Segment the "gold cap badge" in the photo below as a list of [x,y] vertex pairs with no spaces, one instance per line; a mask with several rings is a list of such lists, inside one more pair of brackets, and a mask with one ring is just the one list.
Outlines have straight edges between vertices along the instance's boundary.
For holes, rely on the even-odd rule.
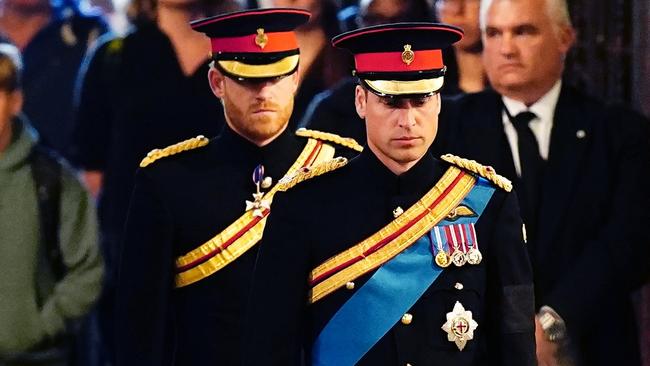
[[264,29],[262,28],[258,28],[257,30],[257,34],[255,38],[255,44],[261,48],[262,50],[267,45],[268,41],[268,36],[264,33]]
[[414,60],[415,56],[414,52],[411,49],[411,45],[407,44],[404,45],[404,50],[401,55],[402,60],[406,65],[410,65]]

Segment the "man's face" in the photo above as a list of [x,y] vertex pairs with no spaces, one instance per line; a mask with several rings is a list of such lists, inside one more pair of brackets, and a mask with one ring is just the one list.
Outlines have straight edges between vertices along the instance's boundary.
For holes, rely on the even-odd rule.
[[435,8],[438,19],[443,23],[450,24],[462,28],[464,32],[463,38],[458,42],[454,46],[460,49],[468,49],[475,48],[480,41],[481,35],[479,24],[479,18],[480,0],[437,0],[435,4]]
[[547,10],[545,0],[494,0],[488,10],[485,22],[485,29],[483,35],[484,52],[483,50],[484,63],[491,85],[501,94],[519,99],[527,103],[533,103],[548,91],[561,76],[563,68],[563,60],[573,41],[573,30],[568,26],[562,26],[552,20]]
[[266,79],[262,81],[238,81],[224,76],[215,69],[211,69],[209,76],[212,89],[216,96],[222,99],[228,125],[234,130],[247,139],[261,146],[269,142],[286,128],[293,109],[294,97],[298,84],[298,77],[297,72],[285,77],[270,79]]
[[22,105],[22,93],[19,91],[10,92],[6,91],[0,91],[0,147],[4,148],[11,138],[11,127],[12,119],[20,112]]
[[439,94],[426,97],[400,98],[380,97],[366,90],[358,85],[356,89],[355,102],[357,112],[361,118],[365,118],[367,134],[368,146],[379,159],[392,171],[396,173],[405,171],[414,165],[426,153],[436,136],[438,124],[438,115],[440,111],[440,99]]

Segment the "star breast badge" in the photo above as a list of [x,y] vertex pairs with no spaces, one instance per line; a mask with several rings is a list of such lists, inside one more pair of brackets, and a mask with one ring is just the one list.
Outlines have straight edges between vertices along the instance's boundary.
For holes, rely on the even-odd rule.
[[473,339],[474,335],[474,330],[478,327],[478,323],[472,319],[472,312],[466,310],[461,303],[457,301],[452,311],[446,314],[446,321],[441,328],[447,333],[449,342],[454,342],[461,352],[466,345],[468,341]]

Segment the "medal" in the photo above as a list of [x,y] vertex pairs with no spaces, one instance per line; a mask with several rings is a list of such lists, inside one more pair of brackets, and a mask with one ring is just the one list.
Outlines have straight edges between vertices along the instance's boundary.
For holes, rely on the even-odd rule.
[[457,267],[461,267],[467,263],[467,258],[466,258],[464,253],[460,251],[454,251],[451,256],[451,260]]
[[477,265],[481,263],[482,259],[482,255],[478,247],[478,242],[476,238],[476,234],[474,224],[472,223],[469,228],[470,235],[471,239],[470,244],[470,248],[467,254],[467,260],[469,264],[473,265]]
[[263,199],[264,193],[260,191],[260,187],[265,179],[264,176],[264,169],[263,165],[259,165],[253,170],[252,180],[256,187],[256,193],[253,193],[254,201],[245,200],[246,211],[253,210],[253,216],[258,217],[264,217],[264,210],[270,210],[271,201]]
[[450,264],[450,259],[446,252],[442,251],[440,251],[436,254],[435,258],[435,262],[439,267],[444,268],[448,267]]
[[482,260],[482,256],[481,252],[474,248],[471,248],[467,254],[467,262],[472,265],[479,265]]
[[441,328],[448,334],[448,341],[454,342],[460,351],[462,351],[468,341],[473,339],[474,334],[474,330],[478,327],[478,323],[472,319],[472,312],[466,310],[460,302],[456,301],[456,302],[452,311],[446,314],[446,321]]
[[437,265],[442,268],[447,268],[450,264],[450,257],[446,252],[443,247],[442,239],[439,231],[439,227],[435,226],[433,230],[434,234],[435,234],[437,250],[435,250],[431,236],[431,230],[428,234],[431,244],[431,248],[433,253],[437,252],[435,255],[434,260]]
[[456,235],[456,230],[453,224],[447,227],[450,233],[453,245],[454,250],[451,256],[451,260],[454,265],[460,267],[466,264],[467,260],[465,254],[461,249],[458,241]]

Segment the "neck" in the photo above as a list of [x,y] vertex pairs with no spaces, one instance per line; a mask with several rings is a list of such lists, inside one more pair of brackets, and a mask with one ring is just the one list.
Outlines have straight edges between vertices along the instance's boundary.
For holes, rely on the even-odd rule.
[[254,137],[250,136],[236,128],[236,127],[226,119],[228,126],[237,134],[255,145],[259,147],[263,147],[269,144],[279,137],[286,129],[288,126],[288,122],[277,132],[273,135],[269,137],[259,138]]
[[2,15],[0,15],[0,30],[5,33],[18,48],[23,50],[36,34],[49,23],[52,15],[52,11],[50,5],[44,5],[28,7],[21,7],[6,5],[2,9]]
[[394,174],[398,176],[403,174],[409,170],[419,162],[422,157],[418,158],[417,160],[411,161],[405,163],[399,162],[391,158],[384,154],[378,149],[368,140],[368,147],[381,163],[385,166]]
[[485,73],[482,62],[481,54],[471,51],[455,48],[456,60],[458,66],[459,82],[459,87],[466,93],[478,92],[484,89],[485,85]]

